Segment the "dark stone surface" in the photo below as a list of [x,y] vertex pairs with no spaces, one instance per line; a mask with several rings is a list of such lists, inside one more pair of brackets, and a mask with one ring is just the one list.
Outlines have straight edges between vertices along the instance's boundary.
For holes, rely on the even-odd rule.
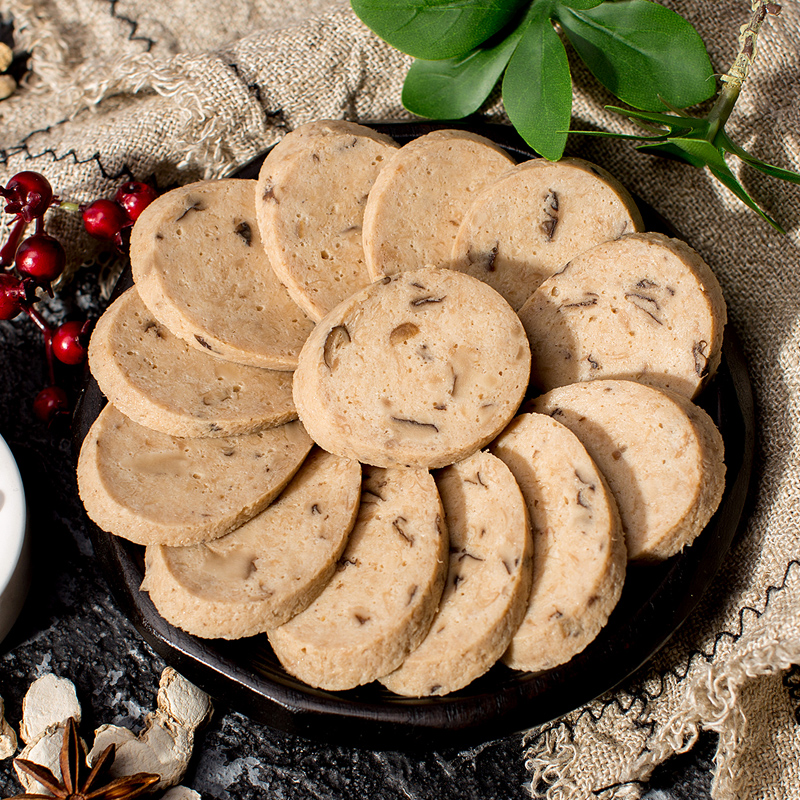
[[[34,574],[31,592],[20,619],[0,647],[0,694],[5,702],[7,719],[17,728],[23,696],[32,681],[48,671],[74,681],[83,709],[82,735],[90,739],[93,728],[104,723],[123,724],[138,732],[145,714],[154,707],[159,677],[165,664],[141,639],[113,601],[106,579],[97,569],[75,483],[68,425],[64,420],[48,429],[33,417],[31,405],[36,392],[45,385],[45,361],[40,336],[26,318],[0,323],[0,432],[13,451],[22,471],[31,514]],[[430,752],[423,756],[374,752],[319,745],[272,730],[237,712],[225,711],[223,697],[209,723],[198,734],[194,757],[183,783],[199,791],[207,800],[263,797],[344,800],[369,798],[432,798],[468,800],[528,797],[521,737],[516,736],[460,752]],[[704,735],[689,754],[675,758],[657,770],[643,794],[649,800],[700,800],[710,797],[710,771],[715,743],[713,735]],[[84,313],[96,319],[103,305],[97,289],[97,270],[90,268],[43,308],[54,323]],[[0,765],[0,792],[6,797],[21,791],[9,759]],[[59,377],[75,396],[81,380],[80,370],[63,368]],[[336,730],[330,730],[330,741],[336,742]]]

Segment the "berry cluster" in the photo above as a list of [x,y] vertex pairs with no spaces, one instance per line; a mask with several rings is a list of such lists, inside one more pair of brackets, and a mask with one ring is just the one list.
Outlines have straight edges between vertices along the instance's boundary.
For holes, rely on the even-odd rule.
[[[69,408],[67,393],[56,384],[55,361],[70,365],[82,364],[86,357],[90,325],[88,321],[67,321],[54,328],[50,327],[35,306],[42,290],[53,297],[52,283],[63,274],[66,264],[66,253],[60,242],[44,231],[44,214],[53,206],[81,212],[86,232],[111,244],[121,253],[124,248],[124,235],[145,208],[157,195],[153,188],[140,182],[130,181],[121,186],[113,200],[99,199],[86,206],[61,201],[54,196],[50,183],[39,172],[23,171],[12,177],[5,187],[0,186],[0,195],[5,201],[5,212],[14,215],[8,239],[0,248],[0,320],[9,320],[24,312],[37,326],[43,335],[50,384],[40,391],[34,401],[34,413],[48,424],[56,415],[66,413]],[[32,224],[33,232],[23,239]]]

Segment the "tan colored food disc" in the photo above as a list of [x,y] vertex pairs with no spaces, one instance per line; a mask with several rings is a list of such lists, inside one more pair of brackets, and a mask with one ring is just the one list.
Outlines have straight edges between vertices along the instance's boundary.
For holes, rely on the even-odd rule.
[[449,571],[438,612],[425,639],[406,659],[398,669],[381,679],[381,683],[398,694],[409,696],[444,695],[462,688],[487,671],[505,651],[525,612],[531,585],[531,541],[525,503],[514,477],[502,461],[486,452],[480,452],[437,473],[436,480],[445,512],[450,541]]
[[298,413],[312,438],[327,451],[382,467],[407,466],[438,468],[467,457],[493,439],[513,416],[527,388],[529,373],[528,341],[517,315],[493,289],[471,277],[448,269],[426,269],[385,278],[349,298],[323,319],[304,345],[294,379],[294,398]]
[[132,228],[130,254],[133,277],[142,300],[160,322],[191,345],[221,358],[264,368],[290,370],[295,367],[299,351],[313,324],[291,299],[273,271],[263,247],[256,218],[254,181],[231,179],[196,183],[165,193],[148,206]]
[[146,572],[142,589],[148,592],[160,614],[172,624],[197,636],[229,639],[251,636],[282,624],[309,605],[331,578],[356,517],[361,489],[361,471],[358,463],[315,449],[275,502],[236,530],[211,542],[185,547],[149,546],[146,553]]
[[89,517],[102,529],[140,544],[188,545],[211,540],[231,531],[264,509],[280,492],[300,466],[313,444],[299,422],[295,421],[257,433],[234,437],[188,439],[169,436],[134,423],[109,404],[103,410],[93,424],[82,445],[77,472],[80,495]]
[[456,236],[452,252],[452,267],[485,281],[503,295],[515,309],[519,309],[542,281],[558,270],[573,257],[601,242],[618,238],[621,234],[644,230],[641,214],[627,190],[605,170],[581,159],[565,158],[557,162],[536,159],[519,164],[482,190],[467,210]]
[[93,331],[89,347],[89,362],[92,373],[109,401],[124,414],[139,424],[174,436],[189,437],[238,435],[285,423],[297,417],[292,398],[292,376],[289,372],[263,369],[221,360],[191,347],[156,320],[138,296],[135,288],[130,288],[105,311]]
[[355,291],[373,282],[366,268],[362,243],[362,224],[367,197],[380,171],[399,146],[389,137],[357,124],[344,121],[318,121],[300,127],[288,134],[270,151],[261,168],[256,195],[256,207],[263,241],[273,267],[295,301],[312,319],[317,320]]
[[507,464],[520,487],[528,508],[533,536],[533,582],[525,615],[503,659],[512,668],[533,671],[545,670],[567,662],[594,640],[607,621],[621,594],[626,568],[627,553],[615,502],[596,466],[577,437],[566,427],[542,414],[522,414],[513,421],[492,445],[492,452]]
[[651,562],[670,557],[689,545],[700,534],[718,506],[724,490],[725,477],[724,448],[722,437],[708,414],[683,396],[626,380],[599,380],[556,388],[532,402],[530,410],[548,415],[570,428],[580,440],[608,482],[618,506],[626,541],[629,560]]
[[363,225],[363,242],[367,265],[373,279],[430,266],[447,266],[450,262],[454,239],[466,211],[479,191],[514,165],[514,161],[499,147],[487,139],[466,131],[440,129],[413,140],[397,151],[376,180],[367,202]]
[[445,578],[448,541],[441,504],[433,477],[425,470],[391,469],[365,469],[360,512],[337,571],[331,581],[309,607],[282,626],[268,632],[270,642],[284,669],[308,684],[328,690],[345,690],[374,680],[394,670],[425,637],[435,613]]
[[636,233],[597,246],[574,258],[567,266],[544,282],[518,312],[528,335],[532,353],[532,381],[543,391],[572,383],[603,378],[627,378],[693,398],[719,366],[726,314],[721,288],[711,269],[694,250],[679,240],[656,233]]

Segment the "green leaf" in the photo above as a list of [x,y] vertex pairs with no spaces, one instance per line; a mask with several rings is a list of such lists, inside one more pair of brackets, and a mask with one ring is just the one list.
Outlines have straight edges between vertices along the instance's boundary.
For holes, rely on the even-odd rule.
[[506,26],[526,4],[526,0],[351,0],[351,6],[359,18],[379,36],[395,48],[417,58],[428,60],[446,59],[465,55]]
[[654,123],[672,130],[691,130],[699,132],[705,135],[708,131],[711,123],[706,119],[701,119],[685,116],[676,116],[654,112],[638,111],[611,106],[605,106],[606,109],[635,120],[641,120]]
[[676,138],[668,140],[690,156],[702,160],[708,167],[711,173],[743,202],[768,222],[781,233],[785,233],[782,227],[759,207],[736,178],[728,166],[721,151],[714,145],[707,141],[684,138],[680,139]]
[[566,50],[549,17],[548,10],[542,5],[542,10],[529,23],[509,62],[502,84],[503,103],[510,120],[523,139],[537,152],[549,160],[559,160],[563,154],[571,116],[572,86]]
[[478,47],[466,56],[457,58],[437,61],[416,60],[409,69],[403,86],[402,103],[407,110],[419,116],[436,119],[459,119],[476,111],[484,102],[500,78],[520,39],[523,26],[521,22],[509,35],[498,42],[493,39],[494,45]]
[[556,4],[556,14],[570,41],[597,79],[620,99],[636,108],[655,111],[664,107],[660,97],[675,107],[691,106],[711,97],[716,91],[711,64],[701,38],[688,21],[669,9],[647,0],[621,0],[586,9],[571,8],[566,2]]
[[636,147],[637,150],[653,155],[657,155],[674,160],[678,160],[687,163],[696,168],[701,169],[706,168],[706,163],[703,158],[688,152],[673,142],[666,141],[662,143],[644,144]]
[[773,177],[800,185],[800,174],[792,171],[777,167],[762,161],[754,157],[731,140],[723,130],[718,135],[715,141],[717,145],[737,156],[743,161],[751,167]]

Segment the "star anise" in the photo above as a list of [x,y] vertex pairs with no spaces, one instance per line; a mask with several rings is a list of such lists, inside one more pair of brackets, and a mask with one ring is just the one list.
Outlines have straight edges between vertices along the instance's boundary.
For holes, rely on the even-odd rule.
[[111,744],[102,753],[86,776],[84,772],[88,769],[74,718],[70,717],[65,728],[60,756],[61,781],[46,767],[24,759],[15,759],[16,765],[33,777],[49,791],[52,795],[29,793],[20,794],[9,800],[48,800],[53,796],[62,800],[131,800],[138,797],[160,780],[159,774],[139,773],[114,779],[104,783],[115,756],[115,745]]

